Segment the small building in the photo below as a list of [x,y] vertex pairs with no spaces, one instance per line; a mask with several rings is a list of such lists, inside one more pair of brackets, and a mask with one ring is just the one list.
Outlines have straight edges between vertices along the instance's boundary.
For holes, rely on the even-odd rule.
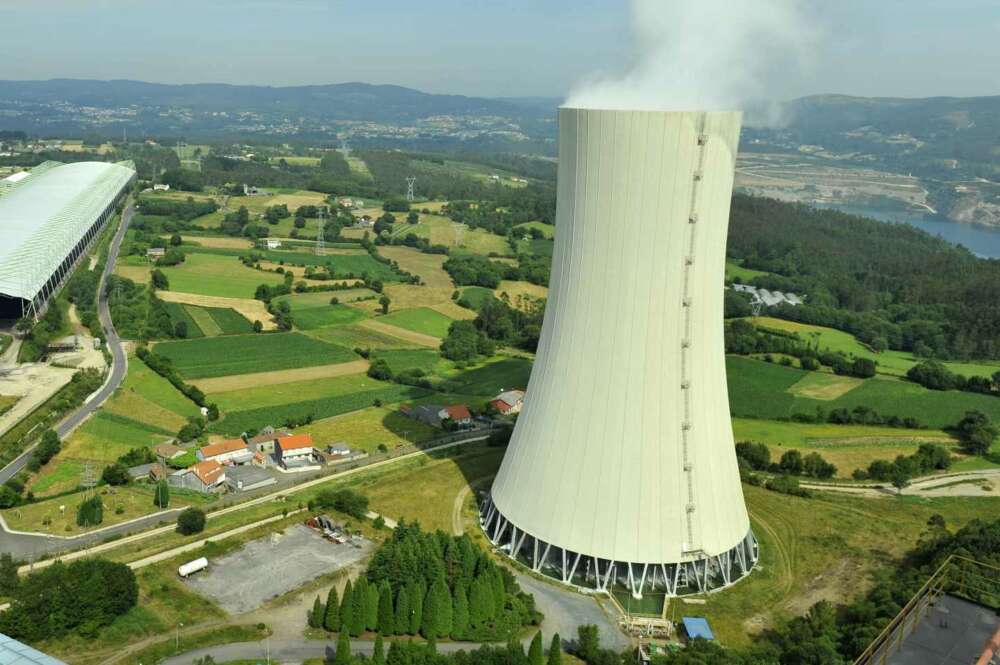
[[277,438],[275,453],[279,461],[286,469],[290,464],[295,466],[313,463],[314,451],[314,443],[310,434],[284,436]]
[[440,405],[418,405],[414,406],[404,405],[400,407],[400,412],[404,415],[417,421],[435,427],[440,427],[441,416],[439,415],[444,407]]
[[15,665],[66,665],[63,661],[35,649],[4,634],[0,633],[0,663]]
[[362,228],[369,228],[374,227],[374,220],[371,216],[367,215],[362,215],[358,220],[356,226]]
[[351,209],[355,207],[355,203],[352,199],[348,198],[342,198],[337,201],[338,205],[344,208]]
[[466,427],[472,425],[472,416],[470,411],[467,406],[458,404],[446,406],[439,411],[437,415],[441,421],[450,420],[454,422],[461,427]]
[[523,407],[525,394],[525,391],[517,389],[502,392],[493,400],[489,403],[503,415],[513,415],[519,413]]
[[218,462],[214,460],[206,460],[198,463],[188,468],[176,472],[167,478],[170,485],[205,493],[221,491],[226,478],[225,468]]
[[266,238],[262,240],[262,242],[265,248],[271,250],[277,249],[281,247],[282,243],[280,239],[272,238]]
[[136,481],[143,480],[150,480],[157,481],[165,477],[166,473],[163,465],[158,462],[153,462],[128,468],[128,472],[131,479]]
[[235,491],[250,491],[275,484],[276,480],[273,476],[263,469],[253,466],[242,466],[229,469],[226,474],[226,483],[230,490]]
[[153,184],[153,191],[170,191],[170,185],[163,183]]
[[367,452],[359,450],[352,450],[346,443],[338,443],[328,446],[325,452],[319,453],[322,458],[324,463],[328,465],[334,465],[366,458],[370,455]]
[[164,461],[183,455],[185,451],[176,445],[170,444],[161,444],[154,447],[154,452],[157,457]]
[[197,451],[197,456],[200,461],[214,460],[221,464],[244,464],[248,463],[252,460],[253,452],[247,448],[246,443],[241,439],[233,439],[205,446]]
[[291,432],[283,429],[276,430],[269,425],[261,430],[259,434],[253,437],[248,440],[248,446],[251,450],[269,455],[274,453],[277,440],[282,437],[291,436]]
[[47,351],[51,353],[72,352],[82,349],[82,345],[78,335],[71,335],[56,340],[50,341],[47,346]]
[[152,247],[147,249],[146,255],[148,260],[153,261],[159,260],[164,257],[166,252],[165,248],[159,247]]

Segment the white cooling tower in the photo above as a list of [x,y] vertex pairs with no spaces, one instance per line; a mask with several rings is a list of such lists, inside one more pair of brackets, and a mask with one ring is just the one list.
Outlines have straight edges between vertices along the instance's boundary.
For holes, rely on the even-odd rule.
[[538,352],[522,413],[480,519],[492,542],[534,569],[576,586],[603,589],[626,588],[636,596],[652,592],[680,595],[725,587],[749,573],[757,559],[757,545],[751,531],[739,477],[729,411],[723,337],[723,290],[728,220],[741,118],[739,112],[649,112],[564,108],[560,110],[557,232],[550,290]]

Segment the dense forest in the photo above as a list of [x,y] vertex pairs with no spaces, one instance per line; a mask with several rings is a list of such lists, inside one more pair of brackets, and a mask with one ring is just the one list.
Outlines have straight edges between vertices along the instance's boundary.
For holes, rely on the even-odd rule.
[[728,247],[728,257],[741,261],[744,267],[773,273],[753,279],[757,286],[807,295],[807,304],[801,307],[779,306],[768,311],[783,318],[846,330],[866,344],[910,351],[920,356],[946,358],[1000,358],[1000,261],[980,259],[964,248],[956,247],[915,228],[899,224],[889,224],[837,212],[737,194],[733,200]]

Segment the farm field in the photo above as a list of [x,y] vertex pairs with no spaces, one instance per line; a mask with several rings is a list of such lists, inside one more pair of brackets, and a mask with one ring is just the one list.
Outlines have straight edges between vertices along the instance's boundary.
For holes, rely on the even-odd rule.
[[777,461],[783,453],[790,449],[798,449],[804,454],[816,452],[838,467],[837,477],[847,479],[855,469],[867,467],[871,462],[879,459],[892,460],[899,455],[911,455],[922,443],[934,443],[951,449],[954,454],[958,454],[957,442],[941,430],[914,430],[894,428],[847,425],[793,423],[789,422],[735,418],[733,422],[734,435],[737,441],[751,440],[767,444],[771,449],[772,460]]
[[446,374],[446,382],[443,387],[453,393],[491,398],[505,390],[526,387],[531,369],[531,361],[521,358],[500,356],[490,360],[480,367],[463,370],[454,370]]
[[312,400],[345,395],[357,392],[366,392],[379,389],[389,385],[361,374],[331,378],[322,378],[270,386],[258,386],[254,385],[235,390],[209,393],[211,398],[224,411],[233,411],[275,406],[300,401]]
[[[365,272],[371,277],[386,282],[399,281],[402,277],[391,267],[376,260],[365,252],[356,252],[332,254],[317,254],[303,250],[273,250],[259,249],[255,251],[263,258],[262,263],[267,262],[289,266],[332,266],[335,279],[351,279],[360,278]],[[188,257],[201,255],[219,258],[228,257],[230,261],[237,261],[238,257],[245,253],[239,250],[211,248],[200,248],[191,252]],[[256,274],[272,276],[280,279],[281,275],[249,269],[238,262],[239,266]]]
[[725,271],[725,280],[730,283],[738,278],[740,282],[748,283],[758,276],[764,276],[770,274],[765,272],[742,267],[738,262],[727,259]]
[[282,275],[260,271],[245,266],[234,256],[221,255],[198,252],[189,252],[183,264],[161,268],[169,280],[170,290],[208,296],[217,296],[233,298],[253,298],[256,288],[261,284],[277,285],[283,282]]
[[858,406],[867,407],[884,416],[914,417],[924,425],[934,428],[951,426],[963,417],[967,410],[979,410],[989,415],[993,421],[1000,420],[1000,400],[993,396],[954,391],[932,391],[913,383],[890,378],[874,378],[863,381],[861,385],[832,400],[819,400],[795,395],[789,390],[807,374],[802,370],[742,357],[730,356],[726,359],[731,410],[734,416],[770,419],[785,419],[796,413],[814,414],[818,406],[827,411],[837,408],[853,409]]
[[431,374],[439,364],[446,363],[437,351],[429,349],[412,349],[410,350],[384,350],[376,352],[371,360],[385,360],[394,373],[413,368],[420,369]]
[[200,379],[190,382],[207,394],[240,390],[250,386],[257,387],[270,386],[366,373],[370,365],[366,360],[360,359],[331,365],[323,365],[292,369]]
[[[802,340],[808,342],[817,339],[821,350],[828,349],[859,357],[870,358],[878,363],[877,372],[901,377],[920,360],[907,352],[889,350],[877,353],[864,346],[850,333],[830,328],[799,323],[768,317],[748,319],[759,327],[797,333]],[[1000,369],[1000,362],[962,362],[946,361],[942,363],[954,372],[967,376],[978,375],[988,377]]]
[[376,296],[374,291],[364,288],[357,288],[327,292],[316,292],[286,295],[275,298],[274,302],[288,302],[293,313],[303,310],[329,306],[332,298],[336,298],[342,303],[350,302],[358,299]]
[[333,326],[351,324],[356,323],[367,318],[367,314],[362,310],[341,304],[333,305],[327,303],[324,307],[302,308],[294,311],[293,316],[294,326],[302,330],[311,330]]
[[820,372],[810,372],[787,390],[794,395],[808,398],[827,401],[837,399],[863,384],[863,380],[855,378]]
[[[274,330],[276,326],[266,308],[266,304],[259,300],[248,298],[231,298],[193,294],[176,291],[158,291],[157,296],[162,300],[169,303],[179,303],[199,307],[220,310],[231,310],[239,317],[247,322],[254,321],[261,321],[264,330]],[[244,325],[230,315],[222,313],[221,318],[232,318],[231,322],[223,324],[233,330]]]
[[187,338],[210,337],[223,335],[248,334],[252,332],[252,325],[246,318],[231,308],[211,308],[173,302],[168,302],[166,308],[174,325],[183,320],[187,330]]
[[322,341],[353,349],[358,348],[389,349],[410,348],[416,345],[408,340],[395,336],[384,331],[358,325],[347,325],[310,331],[305,333],[314,338]]
[[373,452],[381,445],[385,445],[390,450],[403,443],[421,443],[442,436],[442,431],[407,417],[394,408],[385,406],[367,408],[343,415],[316,421],[308,425],[295,429],[295,433],[309,433],[318,443],[327,444],[344,442],[352,448]]
[[555,226],[538,221],[533,221],[516,225],[514,228],[518,230],[527,233],[534,229],[541,231],[544,235],[544,237],[550,239],[554,238],[555,232]]
[[475,311],[479,310],[483,302],[489,298],[494,297],[494,292],[487,288],[476,286],[462,288],[461,294],[457,302],[471,310]]
[[401,310],[379,317],[378,322],[422,334],[439,338],[443,338],[447,335],[449,327],[454,320],[437,311],[426,307],[411,309]]
[[515,281],[503,280],[494,292],[498,298],[502,298],[506,294],[511,306],[517,307],[519,299],[523,296],[532,299],[545,299],[548,295],[548,288],[543,286],[537,285],[524,281]]
[[[395,213],[399,221],[393,226],[392,235],[402,237],[411,234],[427,239],[432,245],[443,245],[452,249],[463,250],[468,253],[487,255],[493,253],[504,255],[510,254],[510,248],[505,237],[493,234],[483,229],[469,229],[464,223],[457,226],[451,219],[439,215],[419,213],[419,224],[410,224],[404,220],[407,213]],[[420,204],[415,204],[415,208],[420,208]]]
[[[194,247],[217,248],[226,249],[251,250],[254,246],[253,242],[247,238],[228,236],[212,236],[190,235],[182,235],[182,243],[187,246]],[[169,236],[161,236],[162,239],[167,240]]]
[[194,379],[281,370],[322,365],[329,365],[356,360],[356,356],[347,349],[322,342],[298,333],[278,333],[262,335],[230,336],[184,341],[160,342],[155,347],[155,352],[168,358],[185,378]]
[[435,288],[444,288],[453,289],[454,285],[448,273],[442,269],[442,264],[449,258],[444,255],[426,254],[410,247],[394,246],[382,246],[378,248],[379,254],[397,262],[402,269],[421,277],[426,287]]

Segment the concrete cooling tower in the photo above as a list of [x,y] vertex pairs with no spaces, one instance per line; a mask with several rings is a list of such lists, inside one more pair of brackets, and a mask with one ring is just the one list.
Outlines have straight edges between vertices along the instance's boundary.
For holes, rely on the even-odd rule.
[[739,112],[646,112],[564,108],[560,110],[557,230],[550,290],[539,346],[524,405],[490,495],[481,508],[481,525],[493,543],[532,569],[578,587],[672,596],[710,591],[728,586],[749,573],[759,556],[743,497],[731,428],[724,354],[723,289],[728,220],[741,118]]

